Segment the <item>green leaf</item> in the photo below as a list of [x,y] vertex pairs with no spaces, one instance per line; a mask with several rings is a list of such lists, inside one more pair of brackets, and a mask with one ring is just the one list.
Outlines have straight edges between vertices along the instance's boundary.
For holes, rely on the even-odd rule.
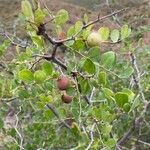
[[131,105],[128,103],[126,103],[123,105],[123,109],[125,112],[129,112],[131,108]]
[[27,20],[34,21],[34,16],[30,2],[28,0],[24,0],[23,2],[22,0],[21,6],[22,12],[26,18]]
[[34,78],[37,83],[41,83],[45,81],[43,80],[46,80],[46,73],[45,72],[41,70],[37,70],[34,74]]
[[18,74],[19,79],[26,82],[30,82],[34,80],[34,77],[32,72],[28,69],[25,69],[21,70]]
[[105,144],[108,148],[109,149],[113,149],[115,147],[116,143],[115,139],[113,138],[109,138],[108,140],[104,142],[104,146]]
[[40,94],[39,97],[40,101],[44,104],[53,102],[53,97],[50,95],[46,96],[45,94]]
[[121,32],[121,39],[127,38],[130,34],[131,33],[131,29],[127,26],[129,25],[124,25],[123,27],[122,25]]
[[114,95],[113,91],[107,88],[102,88],[102,90],[106,98],[111,99],[113,99]]
[[26,99],[30,97],[30,96],[27,90],[21,89],[19,91],[18,89],[18,94],[19,98],[24,99]]
[[134,110],[134,109],[140,105],[140,102],[139,95],[137,95],[133,102],[133,103],[131,107],[130,112]]
[[84,63],[83,66],[83,70],[90,74],[94,74],[96,71],[96,69],[95,64],[90,60],[92,59],[87,58]]
[[103,125],[101,131],[102,129],[102,132],[104,136],[108,136],[110,133],[112,129],[112,125],[111,125],[108,123],[105,124],[107,125]]
[[116,56],[114,52],[112,51],[111,51],[104,53],[101,57],[101,61],[104,67],[109,68],[107,69],[111,69],[114,65],[116,60]]
[[120,78],[128,78],[132,75],[134,71],[133,67],[130,66],[130,67],[125,68],[119,75]]
[[81,87],[81,92],[84,94],[88,94],[89,93],[91,88],[90,89],[90,85],[88,81],[88,80],[81,78],[79,78],[79,82],[81,86],[80,89]]
[[108,40],[110,31],[108,27],[102,27],[97,31],[100,33],[102,41],[104,41]]
[[100,47],[96,46],[91,48],[90,47],[88,54],[88,56],[91,60],[96,61],[94,60],[99,61],[100,57]]
[[119,34],[119,30],[115,29],[111,31],[110,37],[113,42],[114,43],[118,42],[120,32]]
[[48,75],[52,75],[53,69],[53,68],[52,64],[48,62],[45,62],[42,64],[42,68],[44,72]]
[[129,101],[132,101],[134,99],[135,95],[132,91],[126,88],[125,88],[121,91],[127,94],[129,98]]
[[76,33],[80,31],[82,29],[83,25],[84,24],[80,21],[77,21],[75,24],[75,31]]
[[121,92],[117,92],[115,95],[115,100],[117,104],[119,107],[124,107],[122,106],[126,103],[128,103],[128,99],[129,101],[128,96],[126,93]]
[[73,122],[72,126],[71,131],[74,135],[76,137],[81,139],[81,136],[82,132],[79,127],[77,123]]
[[31,37],[34,44],[39,48],[43,48],[44,46],[44,41],[42,37],[40,36],[35,35]]
[[88,23],[88,18],[87,14],[84,14],[83,19],[84,23],[88,24],[86,23]]
[[8,48],[11,42],[9,40],[5,40],[0,46],[0,56],[2,56],[7,48]]
[[81,51],[85,50],[85,42],[84,44],[83,40],[79,39],[75,41],[73,45],[73,49],[78,50],[76,51]]
[[31,58],[26,52],[20,52],[17,58],[20,62],[27,61]]
[[34,15],[35,19],[35,23],[39,25],[42,23],[43,23],[44,20],[46,15],[39,7],[37,10],[36,8]]
[[91,30],[93,27],[93,25],[88,26],[84,31],[83,29],[82,35],[83,39],[87,40],[87,38],[91,32]]
[[76,27],[72,26],[68,29],[67,33],[67,37],[72,37],[76,32],[75,33],[75,28]]
[[64,9],[62,9],[58,11],[55,17],[55,23],[58,25],[62,25],[66,23],[69,19],[69,15],[67,11]]
[[99,84],[103,84],[101,85],[105,86],[107,82],[107,76],[106,72],[100,71],[102,72],[99,72],[98,76],[98,80]]

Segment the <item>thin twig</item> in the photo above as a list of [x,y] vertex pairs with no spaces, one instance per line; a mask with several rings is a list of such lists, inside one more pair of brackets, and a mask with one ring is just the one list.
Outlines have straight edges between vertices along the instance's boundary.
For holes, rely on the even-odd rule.
[[89,144],[85,150],[87,150],[91,149],[91,147],[94,141],[93,131],[96,125],[96,123],[94,123],[91,128],[90,135],[91,140]]
[[111,17],[123,11],[127,10],[127,8],[122,8],[124,9],[118,10],[112,13],[102,17],[99,17],[99,14],[98,17],[98,18],[93,21],[90,22],[84,25],[83,26],[80,31],[79,31],[73,36],[69,38],[61,40],[56,40],[56,43],[63,43],[71,40],[75,40],[75,36],[76,38],[83,30],[92,25],[104,20],[107,18]]
[[140,81],[141,76],[140,73],[139,69],[137,65],[136,57],[134,53],[130,53],[130,57],[132,64],[133,67],[136,73],[137,74],[133,74],[133,78],[135,83],[139,90],[139,95],[140,93],[143,102],[147,102],[146,101],[142,88]]
[[2,68],[11,75],[14,75],[12,71],[11,71],[6,67],[7,66],[1,63],[0,64],[1,69]]
[[50,104],[46,104],[46,107],[52,111],[53,113],[57,118],[65,127],[70,129],[70,126],[64,121],[60,118],[59,114],[54,106]]
[[[5,31],[3,32],[1,32],[0,35],[4,36],[5,37],[10,41],[12,45],[18,46],[24,48],[28,47],[26,46],[30,46],[30,44],[26,41],[21,40],[23,39],[16,38],[17,37]],[[15,37],[16,39],[18,42],[15,42],[14,39]]]
[[23,138],[21,134],[18,130],[17,127],[18,129],[18,125],[19,121],[18,116],[21,111],[21,107],[20,106],[20,111],[15,115],[16,119],[15,130],[17,133],[20,139],[20,150],[24,150],[23,145]]
[[0,100],[0,101],[7,102],[11,102],[17,99],[19,97],[15,97],[11,98],[7,98],[9,99],[5,98],[3,99],[2,97]]
[[143,110],[140,115],[141,116],[136,117],[133,122],[130,128],[123,136],[124,137],[121,137],[118,141],[116,146],[116,150],[118,150],[118,146],[119,147],[123,145],[128,141],[130,137],[133,133],[135,130],[135,129],[139,129],[141,125],[143,122],[143,118],[146,112],[147,112],[150,105],[150,102],[146,102],[145,101]]

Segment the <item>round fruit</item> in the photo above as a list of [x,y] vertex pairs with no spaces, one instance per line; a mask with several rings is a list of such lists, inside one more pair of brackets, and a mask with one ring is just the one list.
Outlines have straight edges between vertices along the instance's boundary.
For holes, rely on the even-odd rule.
[[59,79],[57,81],[57,86],[59,90],[65,90],[69,87],[70,83],[70,79],[69,78],[65,76],[63,76],[59,77]]
[[71,127],[73,123],[74,122],[76,121],[72,118],[69,118],[65,120],[65,124],[66,123]]
[[73,97],[66,94],[63,94],[62,96],[62,100],[63,102],[68,104],[72,102]]
[[88,45],[91,46],[99,46],[101,44],[102,40],[100,34],[96,32],[92,32],[87,38]]

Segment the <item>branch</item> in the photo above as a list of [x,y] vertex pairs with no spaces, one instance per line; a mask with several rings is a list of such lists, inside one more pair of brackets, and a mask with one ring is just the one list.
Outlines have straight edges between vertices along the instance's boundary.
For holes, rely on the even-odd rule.
[[93,131],[96,125],[96,124],[95,122],[91,128],[90,135],[91,140],[89,144],[86,149],[87,150],[91,149],[91,147],[94,141]]
[[[21,40],[23,39],[17,38],[16,38],[17,37],[5,31],[2,32],[0,32],[0,36],[1,35],[5,37],[10,41],[12,45],[18,46],[23,48],[27,48],[25,47],[30,46],[30,44],[26,41]],[[13,38],[15,38],[17,39],[17,42],[15,42]]]
[[127,8],[122,8],[124,9],[119,10],[105,16],[101,17],[98,15],[98,18],[95,20],[88,23],[84,25],[83,26],[80,31],[79,31],[73,36],[69,38],[61,40],[57,40],[54,42],[59,43],[63,43],[71,40],[75,40],[75,36],[76,38],[83,30],[92,25],[104,20],[107,18],[111,17],[123,11],[127,10]]
[[24,150],[23,145],[23,138],[21,134],[18,130],[17,128],[18,126],[19,120],[18,116],[21,111],[21,107],[20,106],[20,111],[15,115],[16,119],[16,123],[14,129],[15,127],[15,130],[17,133],[20,139],[20,147],[19,145],[20,149],[20,150]]
[[57,118],[65,127],[70,129],[70,127],[66,122],[61,119],[55,107],[49,104],[46,104],[46,107],[52,111],[53,113]]
[[133,67],[136,72],[136,74],[133,74],[133,78],[136,85],[139,90],[139,95],[140,93],[143,102],[147,102],[146,101],[144,94],[142,90],[142,87],[140,81],[140,77],[141,77],[139,69],[137,64],[136,57],[134,53],[130,53],[130,57],[131,61]]
[[5,98],[6,99],[0,98],[0,101],[5,102],[11,102],[17,99],[18,99],[18,97],[14,97],[12,98],[7,98],[9,99]]
[[122,136],[124,137],[121,137],[118,141],[116,146],[116,150],[119,150],[118,146],[119,147],[123,145],[128,141],[130,137],[133,133],[135,130],[135,129],[139,129],[140,128],[142,123],[143,123],[143,118],[146,112],[147,112],[150,105],[150,102],[146,102],[145,101],[143,110],[140,115],[140,116],[135,118],[132,125],[128,131]]
[[82,26],[84,27],[80,28],[82,29],[80,30],[74,35],[72,37],[61,40],[57,40],[48,35],[46,32],[45,24],[41,24],[38,28],[38,33],[36,34],[41,35],[46,39],[53,45],[61,46],[63,44],[68,41],[75,40],[75,36],[76,37],[85,29],[90,26],[106,19],[107,18],[111,17],[121,12],[126,10],[128,8],[124,8],[120,10],[119,10],[105,16],[101,17],[98,15],[98,18],[93,21],[90,22]]
[[8,69],[4,64],[0,63],[0,67],[10,74],[10,75],[14,75],[13,72]]

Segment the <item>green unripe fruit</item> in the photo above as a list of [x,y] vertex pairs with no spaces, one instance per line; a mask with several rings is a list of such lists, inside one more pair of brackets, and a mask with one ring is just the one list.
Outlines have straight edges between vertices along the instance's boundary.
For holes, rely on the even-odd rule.
[[100,34],[96,32],[92,32],[87,38],[88,45],[91,46],[100,46],[100,45],[102,41]]
[[39,83],[43,82],[46,78],[46,73],[44,71],[40,70],[36,71],[34,74],[34,78],[37,83]]

